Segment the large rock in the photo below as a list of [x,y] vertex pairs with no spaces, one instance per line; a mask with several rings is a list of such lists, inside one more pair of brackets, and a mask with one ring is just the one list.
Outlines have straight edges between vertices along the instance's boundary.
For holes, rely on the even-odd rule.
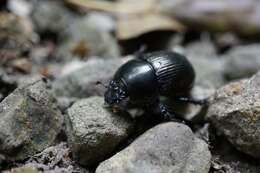
[[62,96],[83,98],[89,96],[100,95],[100,96],[104,94],[105,89],[103,86],[97,85],[96,84],[97,81],[101,81],[105,84],[107,84],[114,74],[115,72],[118,68],[124,61],[120,59],[108,60],[99,59],[93,58],[86,62],[81,67],[66,74],[58,78],[53,84],[53,89],[56,95],[60,97]]
[[151,129],[137,139],[129,146],[125,149],[120,152],[109,159],[101,163],[97,168],[96,173],[143,173],[147,172],[154,173],[177,172],[190,173],[208,173],[210,167],[210,163],[211,155],[205,142],[195,137],[190,128],[185,125],[177,123],[170,122],[170,123],[161,124]]
[[231,83],[219,89],[212,100],[207,116],[219,132],[226,136],[226,137],[237,149],[254,157],[260,157],[260,87],[260,73],[259,73],[249,79]]
[[62,127],[63,118],[60,112],[57,108],[54,97],[48,93],[46,82],[39,80],[32,83],[22,86],[18,88],[1,102],[0,107],[0,153],[4,154],[8,159],[13,160],[24,159],[34,154],[43,150],[52,144],[56,138]]
[[94,165],[105,159],[113,152],[120,142],[126,139],[132,130],[133,123],[127,117],[123,116],[115,115],[109,112],[103,108],[103,102],[104,102],[102,97],[89,97],[91,98],[81,100],[74,103],[72,107],[68,109],[68,113],[67,115],[66,122],[68,141],[70,147],[72,151],[74,157],[80,164],[89,166]]
[[228,79],[237,79],[241,78],[250,77],[256,73],[260,68],[260,45],[258,44],[254,44],[252,45],[242,46],[238,46],[230,50],[223,58],[226,58],[225,69],[225,74]]

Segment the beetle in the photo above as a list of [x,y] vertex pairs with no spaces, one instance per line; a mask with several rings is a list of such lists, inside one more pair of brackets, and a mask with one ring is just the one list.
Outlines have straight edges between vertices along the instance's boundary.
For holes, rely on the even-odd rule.
[[161,101],[160,97],[164,97],[185,102],[196,104],[204,104],[206,100],[197,100],[189,97],[192,88],[194,84],[195,76],[195,72],[193,67],[186,57],[178,53],[170,51],[156,51],[158,52],[144,53],[140,53],[137,58],[129,61],[124,64],[116,71],[105,92],[104,99],[106,105],[113,110],[124,110],[130,107],[142,108],[145,110],[161,115],[166,120],[175,119],[177,114]]

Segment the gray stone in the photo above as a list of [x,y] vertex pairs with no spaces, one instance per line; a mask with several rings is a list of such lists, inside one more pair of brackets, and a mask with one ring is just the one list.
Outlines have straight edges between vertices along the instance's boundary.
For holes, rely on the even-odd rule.
[[34,3],[31,16],[34,23],[35,27],[38,32],[50,32],[54,33],[59,34],[65,30],[71,23],[73,21],[74,15],[66,8],[62,2],[56,1],[47,0],[43,1],[36,1],[36,3]]
[[96,28],[102,31],[107,31],[111,32],[115,31],[116,27],[116,22],[112,15],[107,14],[107,13],[96,12],[92,12],[88,14],[88,21],[94,25],[96,26]]
[[21,167],[13,168],[9,171],[5,171],[2,173],[76,173],[90,173],[89,171],[83,168],[73,169],[73,166],[72,166],[68,168],[59,168],[58,166],[50,170],[46,169],[46,166],[38,164],[27,164]]
[[17,160],[24,159],[34,154],[43,150],[55,142],[56,137],[62,128],[63,118],[60,112],[57,108],[54,97],[51,95],[47,89],[47,85],[42,80],[38,80],[20,87],[18,88],[12,93],[3,100],[0,105],[0,153],[4,154],[8,159],[13,160]]
[[9,171],[3,172],[6,173],[42,173],[35,168],[25,166],[21,166],[23,167],[14,168]]
[[83,58],[94,56],[98,56],[106,58],[118,58],[120,55],[119,47],[115,39],[109,32],[98,29],[96,25],[90,20],[88,16],[78,18],[71,23],[69,27],[65,31],[61,38],[61,44],[58,48],[57,52],[57,56],[70,60],[74,57]]
[[32,25],[28,19],[14,15],[15,14],[11,13],[2,12],[0,15],[1,20],[0,23],[0,34],[1,32],[0,39],[1,44],[0,47],[0,52],[1,58],[0,65],[8,65],[10,61],[12,61],[15,59],[21,58],[25,55],[22,54],[27,51],[29,53],[33,45],[32,43],[36,41],[35,36]]
[[225,68],[225,76],[229,79],[237,79],[241,78],[250,77],[255,74],[259,69],[260,71],[260,45],[259,44],[255,44],[251,45],[243,46],[238,46],[233,48],[226,54],[222,57],[226,59]]
[[89,166],[94,165],[105,159],[115,150],[119,143],[126,139],[132,130],[133,122],[126,116],[122,116],[116,115],[110,112],[103,108],[103,104],[104,102],[102,97],[89,97],[91,98],[81,100],[74,103],[72,107],[68,109],[68,113],[66,117],[66,126],[67,130],[68,142],[73,154],[75,160],[77,160],[80,164]]
[[[217,88],[223,85],[225,82],[223,74],[224,69],[223,68],[223,63],[225,63],[214,54],[207,53],[203,54],[199,54],[195,49],[193,53],[193,51],[189,51],[185,52],[186,55],[189,60],[192,64],[195,70],[196,74],[196,79],[195,84],[198,85],[207,86],[213,88]],[[203,49],[203,47],[200,48]]]
[[191,130],[188,126],[178,123],[169,122],[169,123],[161,124],[151,129],[142,135],[131,144],[125,149],[120,152],[109,159],[101,163],[97,168],[96,173],[147,173],[145,172],[154,173],[176,172],[191,173],[208,173],[210,167],[210,163],[211,155],[205,142],[195,137]]
[[260,87],[260,73],[258,73],[251,78],[247,80],[242,80],[237,82],[231,83],[219,89],[218,89],[216,93],[212,99],[207,116],[211,123],[215,126],[219,133],[223,134],[237,149],[254,157],[260,157]]
[[7,4],[7,8],[13,13],[19,16],[26,17],[28,17],[31,12],[32,8],[32,6],[31,2],[24,0],[9,0]]
[[118,67],[125,61],[120,59],[108,60],[99,59],[95,58],[96,59],[91,59],[85,63],[82,67],[72,71],[63,76],[62,76],[55,81],[53,83],[53,89],[56,95],[59,96],[75,97],[82,98],[90,96],[99,95],[101,95],[100,96],[104,94],[105,89],[104,87],[100,85],[96,85],[96,82],[99,81],[103,82],[105,85],[111,79]]
[[193,55],[198,55],[208,57],[216,56],[217,50],[216,52],[216,48],[213,43],[213,42],[210,41],[207,34],[204,34],[202,39],[201,40],[190,43],[185,47],[185,53],[192,56]]

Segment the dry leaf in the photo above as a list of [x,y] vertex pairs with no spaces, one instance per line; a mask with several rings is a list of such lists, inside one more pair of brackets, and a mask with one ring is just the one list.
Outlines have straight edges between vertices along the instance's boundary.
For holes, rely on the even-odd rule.
[[174,20],[166,16],[161,15],[157,14],[146,14],[140,17],[131,17],[126,19],[124,18],[119,18],[117,28],[117,37],[122,40],[137,37],[145,33],[158,30],[184,31],[184,26],[183,26]]
[[84,58],[85,57],[89,54],[90,50],[89,46],[86,41],[82,40],[80,41],[75,45],[71,51],[72,54],[78,57]]
[[126,1],[112,2],[103,1],[87,0],[66,0],[71,4],[75,5],[88,10],[97,10],[107,12],[114,15],[116,17],[117,21],[116,34],[118,39],[121,40],[130,39],[152,31],[161,30],[184,31],[185,27],[173,18],[163,14],[159,11],[158,4],[158,0],[141,0],[143,1],[137,0]]
[[11,66],[17,70],[22,72],[25,73],[30,73],[32,68],[32,64],[31,63],[28,59],[24,58],[21,58],[17,59],[13,61],[12,62]]

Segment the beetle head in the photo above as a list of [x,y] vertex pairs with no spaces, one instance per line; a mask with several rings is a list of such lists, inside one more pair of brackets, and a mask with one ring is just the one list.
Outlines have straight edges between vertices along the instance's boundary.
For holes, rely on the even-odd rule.
[[125,107],[125,103],[127,96],[124,88],[122,84],[118,81],[116,81],[112,80],[109,84],[106,91],[104,97],[105,95],[105,103],[109,108],[116,109],[123,109],[121,108]]

